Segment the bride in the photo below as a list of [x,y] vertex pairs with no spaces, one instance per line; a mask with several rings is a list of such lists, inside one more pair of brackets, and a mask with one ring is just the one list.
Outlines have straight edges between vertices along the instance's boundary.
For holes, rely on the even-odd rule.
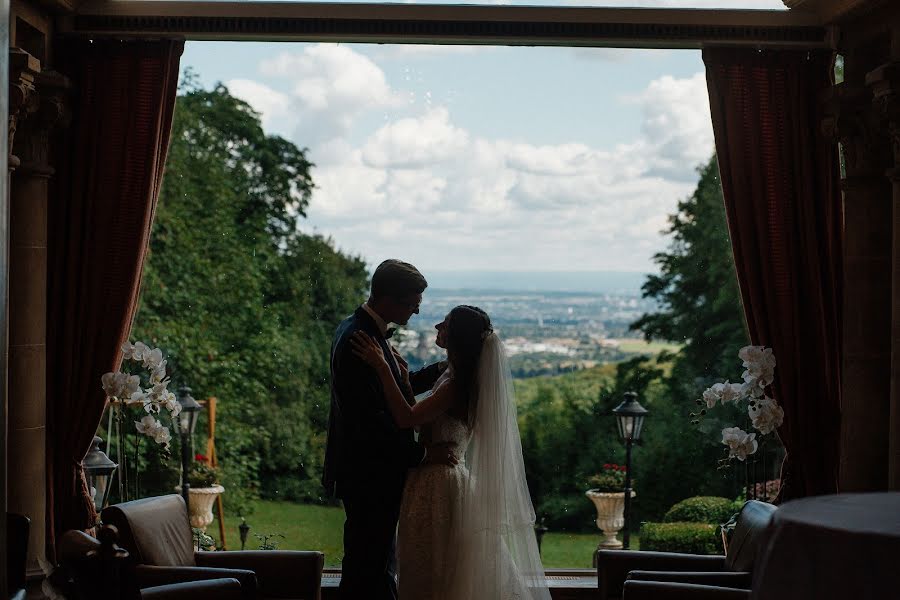
[[407,363],[395,353],[387,358],[377,343],[362,332],[353,341],[355,353],[378,371],[392,415],[399,428],[418,427],[421,441],[429,445],[452,444],[460,465],[426,465],[413,470],[407,480],[402,501],[397,545],[400,600],[550,600],[533,529],[535,517],[526,482],[511,377],[502,342],[493,330],[488,315],[479,308],[464,305],[455,307],[437,327],[437,345],[447,350],[449,365],[428,394],[411,406],[391,374],[388,360],[397,361],[405,380],[408,375]]

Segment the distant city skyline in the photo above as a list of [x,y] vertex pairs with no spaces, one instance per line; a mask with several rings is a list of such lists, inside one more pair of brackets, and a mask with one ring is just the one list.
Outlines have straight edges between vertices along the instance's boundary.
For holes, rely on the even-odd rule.
[[[339,249],[364,258],[369,266],[389,257],[401,257],[427,270],[654,271],[652,256],[666,247],[667,217],[697,184],[696,167],[708,161],[714,150],[704,69],[699,51],[521,47],[220,42],[188,42],[181,65],[194,69],[207,88],[220,80],[261,114],[265,129],[309,149],[315,187],[302,229],[332,238]],[[553,5],[584,4],[785,9],[780,0],[617,0],[605,2],[540,2]]]

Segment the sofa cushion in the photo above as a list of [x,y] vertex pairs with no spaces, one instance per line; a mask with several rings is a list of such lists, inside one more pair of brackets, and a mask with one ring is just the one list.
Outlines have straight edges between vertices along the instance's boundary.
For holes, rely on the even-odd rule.
[[728,546],[726,558],[726,569],[732,571],[752,572],[755,558],[765,546],[768,535],[769,524],[776,507],[771,504],[754,500],[750,500],[744,504],[738,516],[734,531]]
[[119,531],[119,544],[127,550],[135,563],[160,566],[195,566],[194,550],[190,522],[183,498],[175,494],[164,496],[147,498],[110,506],[103,510],[102,519],[104,523],[114,525]]

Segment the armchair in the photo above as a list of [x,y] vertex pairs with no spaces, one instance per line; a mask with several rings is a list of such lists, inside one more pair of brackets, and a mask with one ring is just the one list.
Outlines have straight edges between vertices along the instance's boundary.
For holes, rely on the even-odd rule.
[[245,551],[211,552],[194,551],[192,533],[185,504],[181,496],[175,494],[132,501],[107,507],[102,513],[103,522],[115,526],[119,533],[119,544],[131,554],[126,571],[133,590],[193,581],[228,578],[238,580],[243,600],[267,599],[319,600],[324,554],[317,552],[295,551]]
[[[134,591],[123,589],[119,576],[121,563],[128,559],[128,553],[117,546],[117,532],[113,526],[103,525],[99,540],[81,531],[71,530],[62,535],[58,543],[58,553],[59,565],[50,576],[51,584],[73,600],[92,600],[99,598],[106,600],[120,600],[133,597]],[[143,588],[139,592],[139,600],[241,600],[241,587],[237,579],[223,578]]]
[[623,600],[749,600],[751,594],[750,590],[704,585],[684,583],[672,583],[653,581],[643,581],[627,580],[624,585]]
[[[694,584],[702,586],[721,587],[739,590],[749,590],[751,586],[753,565],[758,553],[765,545],[767,528],[776,507],[770,504],[751,500],[744,504],[738,516],[737,523],[726,555],[708,556],[677,553],[610,550],[599,550],[597,557],[600,597],[604,600],[622,597],[625,580],[637,582],[664,582],[672,584]],[[632,597],[638,597],[645,589],[655,589],[661,586],[632,585]]]
[[12,513],[6,513],[7,525],[6,544],[7,586],[10,600],[24,600],[26,583],[26,561],[30,528],[30,519],[24,515]]

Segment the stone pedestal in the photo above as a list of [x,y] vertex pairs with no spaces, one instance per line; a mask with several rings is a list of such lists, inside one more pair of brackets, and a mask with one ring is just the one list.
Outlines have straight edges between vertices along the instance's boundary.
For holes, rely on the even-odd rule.
[[[594,490],[588,490],[585,495],[594,503],[597,513],[596,525],[603,535],[597,549],[620,549],[624,546],[616,537],[625,524],[624,515],[625,492],[602,492]],[[636,495],[633,490],[631,494],[632,499]]]

